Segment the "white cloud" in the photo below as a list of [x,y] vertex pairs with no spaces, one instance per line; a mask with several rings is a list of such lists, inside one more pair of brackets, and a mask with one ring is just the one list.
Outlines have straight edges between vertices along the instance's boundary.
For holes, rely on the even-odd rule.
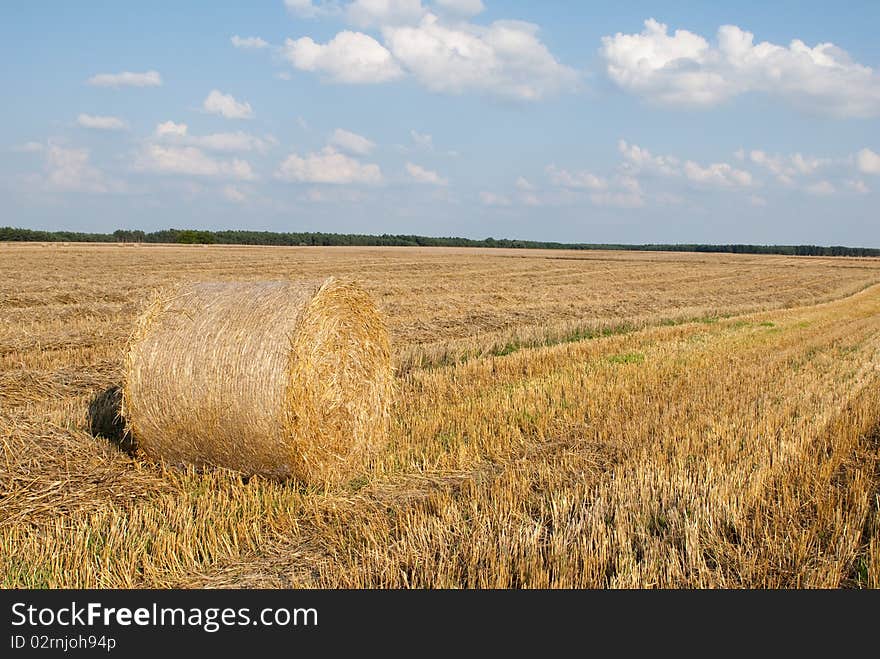
[[806,192],[813,195],[820,196],[828,196],[834,194],[836,190],[835,186],[830,182],[826,180],[822,180],[809,185],[804,188]]
[[319,1],[316,3],[311,0],[284,0],[284,4],[291,13],[306,18],[313,18],[338,13],[339,9],[337,2],[333,0]]
[[680,205],[685,202],[685,198],[678,194],[664,191],[653,196],[656,202],[662,205]]
[[269,47],[269,43],[262,38],[253,36],[251,37],[241,37],[238,35],[233,35],[230,40],[233,46],[240,49],[261,49]]
[[169,120],[165,122],[161,123],[156,126],[155,133],[158,136],[184,136],[187,134],[188,128],[186,124],[181,123],[179,124]]
[[187,125],[182,123],[178,124],[172,121],[167,121],[157,125],[154,134],[157,139],[178,145],[193,146],[211,151],[224,152],[241,152],[250,151],[265,152],[278,141],[270,135],[263,138],[241,131],[209,134],[201,136],[189,134]]
[[880,155],[865,147],[856,154],[857,165],[860,172],[867,174],[880,174]]
[[401,69],[388,50],[372,37],[359,32],[342,31],[326,44],[318,44],[309,37],[303,37],[297,40],[287,39],[282,50],[283,56],[297,69],[321,73],[333,82],[364,84],[385,82],[399,78],[403,74]]
[[680,172],[680,160],[672,156],[655,156],[648,150],[633,144],[629,144],[623,140],[618,141],[618,150],[624,158],[627,164],[627,169],[637,172],[646,171],[667,176],[677,176]]
[[559,168],[555,164],[547,166],[546,171],[552,183],[557,186],[575,189],[585,189],[599,191],[607,189],[608,185],[608,181],[603,178],[586,171],[572,172]]
[[266,152],[272,141],[239,131],[232,133],[218,133],[201,136],[191,136],[185,141],[211,151],[228,152],[238,152],[251,151]]
[[328,146],[318,153],[311,153],[304,157],[292,152],[281,164],[276,174],[277,178],[288,181],[295,182],[333,184],[348,184],[352,183],[373,184],[381,183],[383,179],[379,166],[375,164],[363,164],[356,159],[340,153],[332,147]]
[[704,167],[693,161],[682,162],[679,158],[669,155],[656,155],[643,148],[620,139],[618,149],[624,159],[621,170],[631,175],[636,175],[647,172],[670,178],[682,176],[695,183],[702,185],[710,185],[724,188],[747,187],[753,184],[752,175],[747,170],[737,169],[726,163],[714,163]]
[[[589,196],[591,202],[595,205],[622,208],[639,208],[645,205],[642,187],[637,178],[626,174],[616,176],[611,182],[604,179],[598,179],[598,185],[583,185],[579,187],[592,190]],[[582,180],[583,176],[575,178],[575,182]],[[587,178],[583,181],[588,184],[591,179]],[[569,188],[578,186],[567,185]]]
[[486,206],[500,206],[504,207],[512,205],[510,199],[506,196],[487,191],[481,191],[479,196],[482,204]]
[[645,205],[644,199],[641,194],[633,192],[618,192],[607,191],[603,192],[595,192],[590,194],[590,199],[593,204],[600,206],[604,206],[622,208],[639,208]]
[[745,92],[760,92],[780,98],[803,110],[842,117],[868,117],[880,115],[880,76],[870,68],[853,61],[846,52],[830,43],[821,43],[811,48],[798,39],[794,40],[786,47],[766,42],[755,44],[753,34],[733,25],[723,25],[718,29],[717,46],[712,46],[704,37],[686,30],[676,30],[671,36],[666,25],[649,18],[640,34],[617,34],[602,38],[601,56],[605,59],[608,76],[621,88],[658,104],[674,106],[711,107]]
[[626,175],[617,176],[614,182],[615,185],[629,192],[641,194],[642,192],[642,188],[639,180],[632,176]]
[[308,188],[303,194],[299,195],[299,200],[314,203],[363,203],[367,197],[362,190],[354,188],[341,186],[337,186],[331,189],[326,187],[322,188]]
[[178,174],[183,175],[251,180],[256,178],[249,163],[239,159],[223,160],[210,157],[197,147],[191,146],[177,146],[154,144],[146,144],[140,153],[134,164],[135,170],[166,174]]
[[803,175],[808,175],[813,174],[816,170],[830,162],[829,160],[816,158],[811,156],[806,156],[806,157],[799,153],[796,153],[789,157],[794,170]]
[[746,187],[751,186],[753,182],[752,176],[748,171],[736,169],[726,163],[713,163],[704,167],[693,161],[685,161],[683,168],[683,173],[690,180],[698,184],[715,186],[725,188]]
[[765,198],[759,195],[750,195],[748,198],[749,203],[753,206],[758,207],[766,207],[768,202]]
[[578,76],[575,71],[559,63],[537,36],[538,26],[520,21],[496,21],[486,26],[459,22],[451,26],[444,25],[434,14],[427,14],[417,26],[384,27],[382,31],[388,49],[406,70],[431,91],[457,94],[467,91],[485,92],[517,100],[537,100],[577,85]]
[[123,72],[115,74],[98,74],[88,79],[88,84],[101,87],[112,87],[116,88],[125,86],[140,87],[147,87],[160,86],[162,83],[161,75],[156,71],[152,70],[143,73]]
[[677,30],[671,37],[667,33],[667,26],[650,19],[645,22],[645,28],[641,34],[616,34],[612,37],[604,36],[600,52],[606,61],[607,73],[614,82],[626,90],[645,96],[661,103],[680,103],[690,105],[710,105],[721,101],[732,93],[723,77],[715,72],[701,70],[699,66],[713,57],[708,42],[702,37],[685,30]]
[[238,102],[231,94],[224,94],[214,88],[205,99],[203,103],[203,110],[209,113],[220,115],[226,118],[233,119],[251,119],[254,115],[253,110],[248,102]]
[[788,156],[768,154],[761,150],[751,150],[748,155],[749,160],[774,174],[778,181],[786,185],[791,185],[798,176],[808,176],[814,174],[821,168],[830,164],[831,160],[818,158],[810,156],[804,156],[799,152]]
[[[517,100],[536,100],[578,86],[580,74],[558,61],[538,37],[538,25],[521,21],[499,20],[484,26],[461,20],[445,21],[425,9],[420,0],[356,0],[345,7],[345,16],[357,26],[380,26],[384,45],[363,32],[342,31],[325,44],[316,43],[312,38],[287,39],[281,53],[297,69],[321,73],[332,81],[346,83],[379,83],[397,79],[409,73],[431,91],[456,94],[472,90]],[[482,2],[470,0],[448,0],[441,8],[454,15],[463,16],[471,15],[482,8]]]
[[284,3],[288,10],[296,14],[304,16],[309,16],[314,15],[315,7],[310,0],[284,0]]
[[448,179],[442,177],[437,173],[410,162],[407,162],[405,166],[407,172],[411,178],[420,183],[442,186],[448,185]]
[[41,152],[45,149],[45,145],[39,142],[31,141],[15,146],[11,148],[12,151],[24,153],[34,153]]
[[473,16],[482,13],[486,8],[481,0],[435,0],[435,5],[441,9],[460,16]]
[[84,114],[79,114],[77,118],[77,123],[81,126],[92,129],[115,131],[126,130],[128,127],[128,123],[120,118],[112,116],[104,116]]
[[432,135],[425,133],[420,133],[415,130],[411,130],[410,133],[412,139],[418,148],[430,151],[434,149],[433,140]]
[[247,195],[238,187],[231,185],[227,185],[222,190],[223,197],[229,201],[237,203],[244,203],[247,199]]
[[345,14],[348,21],[353,24],[362,28],[416,23],[425,15],[426,11],[419,0],[355,0],[346,7]]
[[120,182],[109,178],[102,172],[91,164],[89,151],[85,149],[67,148],[51,142],[44,148],[46,160],[45,164],[46,174],[45,183],[47,187],[58,190],[100,194],[123,191],[125,186]]
[[866,194],[870,192],[870,188],[860,179],[855,179],[853,180],[846,180],[844,183],[845,187],[850,190],[859,194]]
[[366,155],[370,153],[375,146],[375,143],[364,137],[355,133],[339,128],[337,128],[331,136],[329,142],[333,145],[345,151],[358,155]]
[[523,176],[519,176],[516,180],[515,184],[517,188],[521,191],[528,192],[535,190],[535,186],[531,183]]

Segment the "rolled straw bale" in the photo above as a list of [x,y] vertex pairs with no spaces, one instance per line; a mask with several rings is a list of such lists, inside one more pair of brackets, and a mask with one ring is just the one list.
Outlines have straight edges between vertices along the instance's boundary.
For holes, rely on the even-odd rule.
[[128,346],[122,410],[136,445],[148,456],[177,464],[222,466],[246,473],[283,479],[291,477],[308,482],[339,480],[353,473],[384,438],[392,387],[392,373],[387,330],[369,295],[354,284],[330,279],[320,284],[285,282],[232,283],[202,283],[182,285],[161,292],[139,319]]

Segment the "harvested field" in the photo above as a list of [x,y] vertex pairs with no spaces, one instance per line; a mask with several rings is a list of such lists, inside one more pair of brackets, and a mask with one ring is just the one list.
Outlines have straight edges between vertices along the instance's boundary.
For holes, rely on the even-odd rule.
[[[29,245],[0,245],[0,585],[43,587],[224,586],[321,587],[879,587],[880,576],[880,260],[664,253],[386,248],[297,248]],[[373,295],[389,326],[397,383],[387,443],[363,473],[335,486],[280,483],[224,471],[185,471],[152,463],[90,434],[89,407],[103,393],[121,384],[127,338],[152,289],[172,283],[209,281],[317,280],[330,275],[357,281]]]

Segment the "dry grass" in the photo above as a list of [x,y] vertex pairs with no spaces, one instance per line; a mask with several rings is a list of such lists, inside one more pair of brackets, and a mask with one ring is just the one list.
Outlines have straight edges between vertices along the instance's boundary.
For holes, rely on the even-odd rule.
[[[9,586],[595,587],[879,587],[880,581],[880,289],[880,262],[872,260],[617,253],[480,252],[474,250],[166,248],[0,246],[0,585]],[[298,487],[222,471],[198,472],[151,466],[90,435],[89,402],[122,379],[121,349],[145,290],[166,283],[206,280],[314,279],[333,272],[364,282],[387,316],[394,343],[399,389],[386,448],[374,457],[369,474],[337,486]]]

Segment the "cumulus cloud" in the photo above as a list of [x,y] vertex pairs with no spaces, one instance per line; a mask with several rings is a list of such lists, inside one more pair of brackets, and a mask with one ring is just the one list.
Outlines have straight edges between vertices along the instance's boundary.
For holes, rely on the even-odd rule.
[[667,155],[655,155],[650,151],[637,145],[628,143],[621,139],[618,143],[618,149],[624,160],[620,170],[631,175],[639,175],[643,173],[649,173],[667,177],[683,177],[691,182],[704,186],[714,186],[724,188],[747,187],[753,184],[752,174],[745,170],[735,168],[727,163],[714,163],[704,166],[690,160],[682,162],[678,157]]
[[123,191],[125,187],[121,182],[108,177],[100,170],[91,164],[90,153],[87,149],[70,148],[51,142],[42,150],[45,154],[45,169],[46,175],[44,181],[46,187],[54,190],[100,194]]
[[448,179],[442,177],[437,173],[410,162],[407,162],[405,166],[407,172],[412,179],[420,183],[442,186],[448,185]]
[[680,28],[670,35],[666,25],[649,18],[640,34],[618,34],[603,37],[600,52],[605,61],[608,77],[622,89],[662,105],[700,107],[715,106],[737,95],[748,92],[762,92],[806,110],[841,117],[870,117],[880,115],[880,76],[870,68],[853,61],[845,51],[830,43],[821,43],[811,47],[796,38],[787,47],[766,42],[754,43],[754,35],[734,25],[723,25],[718,29],[716,46],[702,36]]
[[249,37],[241,37],[238,35],[233,35],[230,40],[234,47],[240,49],[261,49],[269,47],[269,43],[263,39],[255,36]]
[[426,11],[419,0],[355,0],[346,7],[345,12],[346,19],[351,23],[361,28],[380,26],[416,23],[425,15]]
[[340,128],[337,128],[330,137],[330,144],[343,150],[356,155],[367,155],[374,149],[375,143],[363,136]]
[[215,89],[208,94],[203,103],[203,107],[204,111],[212,114],[216,114],[231,119],[251,119],[254,115],[253,111],[249,102],[238,102],[232,95],[223,93]]
[[811,175],[831,163],[831,159],[822,159],[810,156],[805,156],[799,153],[788,155],[769,154],[761,150],[753,150],[748,153],[748,158],[751,162],[760,166],[775,175],[778,181],[787,185],[791,185],[797,177]]
[[403,72],[388,50],[373,38],[366,34],[346,30],[337,34],[334,38],[325,44],[317,43],[309,37],[303,37],[297,40],[287,39],[282,50],[283,57],[297,69],[320,73],[333,82],[360,84],[381,83],[396,79],[402,76]]
[[625,160],[625,169],[636,172],[646,171],[666,176],[676,176],[680,174],[680,160],[672,156],[653,155],[649,150],[642,148],[637,145],[628,143],[624,140],[618,140],[618,150]]
[[752,175],[744,170],[737,169],[726,163],[713,163],[704,167],[693,161],[686,161],[683,166],[683,172],[686,178],[698,184],[725,188],[746,187],[751,186],[753,182]]
[[791,163],[794,170],[800,174],[805,175],[810,175],[831,161],[827,159],[822,159],[810,156],[804,156],[798,152],[789,157]]
[[597,191],[607,189],[609,183],[605,178],[597,176],[587,171],[581,171],[571,172],[565,169],[559,168],[554,163],[545,168],[552,185],[574,189],[584,189]]
[[524,177],[520,176],[515,180],[515,185],[518,190],[525,192],[535,191],[535,186]]
[[685,202],[685,198],[678,194],[666,191],[662,191],[654,195],[653,197],[657,204],[674,206],[683,204]]
[[289,12],[301,17],[310,18],[334,14],[339,11],[339,7],[335,0],[318,1],[317,3],[310,0],[285,0],[284,3]]
[[217,133],[201,136],[192,136],[188,138],[189,142],[207,150],[223,152],[238,152],[251,151],[266,152],[275,141],[273,139],[263,138],[241,131],[235,132]]
[[314,203],[363,203],[367,197],[361,189],[341,186],[337,186],[332,189],[326,187],[322,188],[308,188],[303,194],[299,195],[299,200]]
[[822,180],[805,187],[805,191],[816,196],[828,196],[834,194],[836,190],[835,186],[830,181]]
[[870,192],[870,189],[861,179],[845,180],[843,185],[848,189],[859,194],[866,194]]
[[244,203],[247,199],[247,195],[239,188],[233,185],[226,185],[222,190],[222,195],[227,200],[236,203]]
[[256,178],[248,161],[238,159],[224,160],[211,157],[195,146],[184,146],[153,144],[146,144],[136,159],[134,168],[139,171],[167,174],[251,180]]
[[186,124],[181,123],[179,124],[169,120],[165,122],[158,124],[155,130],[155,134],[158,136],[184,136],[187,134],[188,128]]
[[383,179],[379,165],[368,163],[362,163],[354,158],[338,152],[331,146],[327,146],[320,152],[302,156],[292,152],[281,164],[275,176],[279,179],[292,182],[334,184],[380,184]]
[[[335,82],[352,83],[382,83],[410,75],[431,91],[454,94],[474,91],[522,101],[534,101],[577,86],[580,77],[577,72],[559,62],[539,38],[537,25],[521,21],[498,20],[484,26],[461,20],[446,21],[425,9],[419,0],[359,0],[347,6],[345,12],[349,20],[360,26],[380,26],[383,43],[362,32],[342,31],[324,45],[308,37],[287,40],[281,54],[297,69],[316,72]],[[458,15],[471,14],[482,7],[482,3],[454,0],[444,4],[447,10],[458,9]]]
[[857,153],[856,156],[857,165],[860,172],[867,174],[880,174],[880,155],[867,148],[864,148]]
[[537,36],[538,26],[527,22],[499,20],[485,26],[468,23],[445,24],[432,14],[427,14],[417,26],[390,26],[383,28],[383,38],[388,49],[407,71],[431,91],[456,94],[468,91],[486,92],[511,99],[534,101],[577,85],[578,77],[575,71],[559,63]]
[[160,86],[162,83],[161,75],[156,71],[153,70],[142,73],[124,72],[113,74],[98,74],[88,79],[88,84],[100,87],[110,87],[117,88],[126,86],[135,87],[149,87]]
[[638,208],[645,205],[642,187],[638,180],[632,176],[626,174],[618,175],[611,179],[598,176],[586,171],[579,171],[573,172],[550,165],[545,169],[552,184],[568,191],[572,194],[579,192],[587,192],[590,202],[597,206],[624,208]]
[[593,204],[599,206],[622,208],[640,208],[644,206],[645,202],[641,194],[636,192],[618,191],[606,191],[604,192],[596,192],[590,194],[590,199]]
[[482,204],[486,206],[495,206],[504,207],[512,205],[510,199],[506,196],[487,191],[481,191],[479,196]]
[[[880,156],[867,149],[850,156],[829,158],[803,154],[799,152],[783,155],[756,149],[749,151],[740,148],[734,153],[737,163],[713,162],[706,164],[670,155],[655,154],[643,147],[620,140],[617,145],[622,160],[611,173],[603,175],[587,171],[562,169],[552,164],[545,169],[549,181],[570,201],[589,199],[595,205],[636,208],[646,205],[648,201],[661,204],[679,204],[685,202],[681,194],[688,189],[704,189],[742,193],[744,199],[753,206],[762,207],[767,205],[767,199],[754,193],[767,185],[780,184],[788,189],[816,196],[829,196],[843,191],[866,195],[872,191],[857,175],[880,172]],[[516,181],[517,190],[527,193],[529,182],[522,179]],[[660,182],[668,189],[651,189]],[[642,187],[643,183],[651,183],[647,192]],[[772,175],[766,178],[760,176],[762,172]]]
[[33,153],[42,152],[46,148],[44,144],[34,141],[31,141],[15,146],[11,148],[12,151],[24,153]]
[[690,105],[713,105],[732,94],[724,77],[713,71],[699,68],[712,56],[710,46],[704,38],[686,30],[677,30],[671,37],[667,32],[667,26],[649,18],[645,23],[645,28],[641,34],[626,34],[618,33],[612,37],[606,36],[602,38],[601,56],[606,60],[606,69],[610,78],[622,88],[663,103],[678,103]]
[[92,129],[114,131],[126,130],[128,127],[128,123],[120,118],[112,116],[106,116],[83,114],[79,114],[77,118],[77,123],[81,126]]
[[277,142],[273,136],[262,138],[243,131],[216,133],[198,136],[189,134],[187,125],[182,123],[178,124],[172,121],[167,121],[157,125],[154,134],[155,139],[179,145],[193,146],[210,151],[225,152],[243,152],[250,151],[265,152]]
[[415,130],[411,130],[410,133],[412,139],[418,148],[430,151],[434,149],[433,139],[432,135],[425,133],[420,133]]
[[435,0],[435,5],[442,10],[461,16],[473,16],[483,12],[486,8],[481,0]]

